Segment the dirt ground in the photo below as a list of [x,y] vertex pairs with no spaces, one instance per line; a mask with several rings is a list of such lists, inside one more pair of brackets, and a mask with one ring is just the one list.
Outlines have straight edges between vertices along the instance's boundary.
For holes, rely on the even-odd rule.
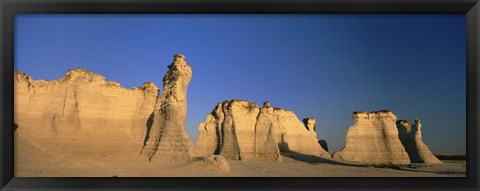
[[226,176],[231,177],[466,177],[466,160],[443,160],[444,164],[415,164],[399,166],[373,166],[351,163],[335,160],[329,160],[317,157],[292,153],[283,154],[282,162],[273,162],[249,160],[245,161],[228,160],[231,171],[227,172],[209,166],[191,162],[175,163],[167,163],[156,161],[150,162],[140,155],[137,148],[132,147],[120,148],[114,152],[107,152],[100,154],[77,153],[73,151],[69,151],[64,154],[60,155],[47,151],[40,146],[33,144],[25,138],[15,136],[15,176],[20,177],[208,177],[213,176],[222,177]]

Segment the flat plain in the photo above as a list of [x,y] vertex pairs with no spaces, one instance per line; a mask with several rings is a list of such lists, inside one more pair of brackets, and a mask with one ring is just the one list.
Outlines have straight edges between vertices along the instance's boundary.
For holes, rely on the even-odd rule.
[[114,152],[101,154],[96,153],[79,153],[74,150],[68,151],[61,155],[47,151],[23,138],[16,135],[15,140],[16,149],[15,176],[30,177],[226,177],[343,177],[466,177],[466,160],[442,160],[443,164],[414,164],[399,166],[366,165],[333,159],[324,159],[319,157],[288,154],[282,154],[282,162],[272,162],[256,160],[247,160],[243,161],[233,160],[227,160],[230,166],[230,171],[226,172],[210,166],[195,162],[169,163],[144,160],[135,146],[119,148]]

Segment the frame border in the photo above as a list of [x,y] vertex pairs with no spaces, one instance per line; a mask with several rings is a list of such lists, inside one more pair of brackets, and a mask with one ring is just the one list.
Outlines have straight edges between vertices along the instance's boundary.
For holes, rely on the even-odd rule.
[[[0,0],[0,25],[1,47],[0,56],[1,60],[0,73],[0,123],[2,127],[0,131],[0,190],[112,190],[116,189],[127,190],[184,190],[243,189],[259,190],[268,189],[294,190],[299,189],[356,190],[404,190],[411,189],[434,190],[442,189],[471,191],[480,189],[479,168],[478,163],[480,158],[478,120],[480,106],[478,100],[480,93],[479,89],[480,33],[480,5],[479,0],[318,0],[249,0],[245,1],[227,0],[204,0],[200,2],[193,0],[96,0]],[[163,14],[179,13],[202,14],[206,13],[215,14],[250,14],[254,13],[269,14],[283,14],[287,13],[318,14],[343,13],[344,14],[363,13],[427,13],[453,13],[466,15],[467,69],[466,75],[467,99],[467,178],[461,178],[309,178],[230,178],[224,177],[202,178],[26,178],[14,177],[13,134],[13,103],[14,38],[14,22],[15,14],[29,14],[39,14]]]

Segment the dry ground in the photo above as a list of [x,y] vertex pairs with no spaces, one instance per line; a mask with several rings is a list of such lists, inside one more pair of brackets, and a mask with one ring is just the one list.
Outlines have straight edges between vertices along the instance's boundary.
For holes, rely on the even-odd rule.
[[369,166],[358,164],[348,163],[344,161],[329,160],[316,157],[292,153],[283,155],[283,162],[247,161],[228,160],[230,167],[230,173],[221,171],[208,166],[194,163],[164,163],[154,161],[150,162],[140,155],[137,148],[131,147],[119,148],[114,152],[107,152],[100,154],[77,153],[71,150],[64,152],[68,154],[60,156],[45,150],[22,137],[15,136],[15,175],[23,177],[117,177],[130,177],[134,176],[145,177],[187,177],[196,176],[203,177],[207,176],[256,177],[377,177],[464,177],[466,173],[466,162],[462,160],[443,160],[444,164],[416,164],[401,166]]

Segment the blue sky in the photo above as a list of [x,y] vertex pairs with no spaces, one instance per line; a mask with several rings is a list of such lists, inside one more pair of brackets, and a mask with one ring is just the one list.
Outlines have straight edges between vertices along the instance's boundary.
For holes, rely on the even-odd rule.
[[465,19],[464,14],[404,15],[338,15],[325,15],[17,15],[15,19],[15,67],[37,79],[53,80],[62,77],[68,69],[83,68],[106,76],[107,80],[114,80],[126,87],[141,86],[144,81],[152,81],[160,87],[162,78],[175,53],[184,53],[194,73],[188,91],[187,131],[194,141],[196,137],[198,125],[219,101],[237,98],[262,103],[268,99],[273,106],[294,111],[299,118],[312,117],[317,118],[317,133],[319,138],[327,141],[331,151],[339,150],[344,144],[344,136],[352,120],[352,111],[392,110],[398,118],[412,121],[418,117],[423,121],[423,140],[434,153],[466,153],[466,62]]

